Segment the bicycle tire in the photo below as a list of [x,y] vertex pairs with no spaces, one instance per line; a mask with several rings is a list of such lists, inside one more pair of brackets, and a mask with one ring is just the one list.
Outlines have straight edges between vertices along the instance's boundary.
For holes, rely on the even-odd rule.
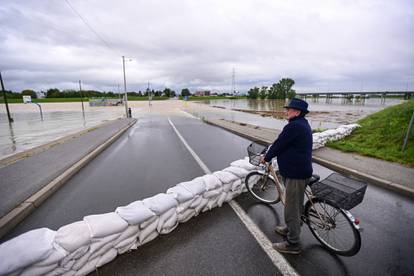
[[263,177],[265,174],[261,172],[255,171],[248,174],[245,179],[245,184],[248,191],[253,197],[262,202],[268,204],[274,204],[280,202],[280,195],[277,189],[275,181],[269,176],[267,178],[266,184],[263,186],[264,183],[258,181],[263,181]]
[[[355,255],[359,252],[361,245],[361,236],[359,231],[354,226],[350,218],[346,215],[345,211],[338,207],[319,198],[312,199],[313,204],[309,201],[306,203],[304,212],[305,220],[310,230],[317,240],[328,250],[339,255],[346,256],[351,256]],[[329,225],[321,224],[321,219],[316,215],[315,208],[320,212],[321,216],[324,216],[328,219],[323,221]],[[347,239],[348,239],[343,247],[339,247],[335,243],[340,242]]]

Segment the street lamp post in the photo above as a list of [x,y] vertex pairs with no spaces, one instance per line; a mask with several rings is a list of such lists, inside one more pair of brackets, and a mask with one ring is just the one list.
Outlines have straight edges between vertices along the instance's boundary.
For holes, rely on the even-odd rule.
[[82,107],[83,117],[85,120],[85,113],[84,109],[83,96],[81,84],[81,80],[79,80],[79,88],[81,99]]
[[125,105],[126,115],[127,119],[129,117],[128,112],[127,95],[126,82],[125,65],[125,58],[126,57],[122,56],[123,65],[123,69],[124,85],[124,89]]
[[1,86],[3,94],[6,107],[8,118],[9,123],[10,125],[13,121],[14,122],[13,118],[11,117],[8,105],[6,92],[5,91],[3,82],[1,72],[0,73],[0,78]]

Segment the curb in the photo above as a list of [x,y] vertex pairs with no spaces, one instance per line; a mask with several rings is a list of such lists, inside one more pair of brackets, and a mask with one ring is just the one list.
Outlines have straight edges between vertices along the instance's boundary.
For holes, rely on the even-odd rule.
[[[313,161],[330,169],[349,175],[355,176],[387,189],[391,190],[405,196],[409,197],[414,198],[414,189],[411,189],[400,184],[394,183],[390,181],[378,178],[360,171],[343,166],[337,163],[335,163],[313,155],[312,158]],[[268,142],[258,137],[253,136],[238,132],[233,129],[229,129],[223,126],[207,120],[208,119],[203,119],[204,122],[211,125],[219,127],[237,135],[254,141],[261,142],[268,144]]]
[[61,187],[74,175],[81,169],[98,155],[120,137],[128,129],[137,122],[137,119],[133,119],[124,127],[116,132],[112,137],[83,157],[60,175],[39,190],[0,219],[0,238],[6,234],[38,207],[49,197]]

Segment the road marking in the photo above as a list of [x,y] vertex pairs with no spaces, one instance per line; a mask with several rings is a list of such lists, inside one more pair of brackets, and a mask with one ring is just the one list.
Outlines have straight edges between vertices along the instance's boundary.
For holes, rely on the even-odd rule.
[[186,111],[179,109],[178,110],[183,113],[189,117],[193,118],[194,119],[200,120],[201,119],[197,117]]
[[[283,275],[299,275],[290,264],[286,260],[281,254],[272,248],[272,243],[266,236],[251,219],[242,208],[236,201],[232,200],[229,204],[249,231],[253,236],[261,247],[269,257],[274,265],[276,266]],[[187,149],[191,154],[196,161],[206,174],[211,174],[211,171],[201,159],[188,144],[186,141],[169,118],[168,119],[170,124],[179,138]]]

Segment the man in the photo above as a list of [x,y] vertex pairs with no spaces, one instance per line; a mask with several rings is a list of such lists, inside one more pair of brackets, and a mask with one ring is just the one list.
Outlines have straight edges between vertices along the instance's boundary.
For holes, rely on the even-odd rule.
[[288,106],[285,106],[288,123],[284,128],[267,153],[264,158],[264,162],[270,162],[272,158],[277,157],[277,161],[282,181],[286,188],[285,221],[287,227],[277,226],[275,230],[278,234],[286,237],[286,241],[273,244],[273,248],[280,252],[294,254],[299,254],[301,251],[300,238],[301,222],[300,217],[302,213],[305,189],[313,172],[312,165],[312,133],[311,128],[304,116],[309,112],[307,102],[297,98],[293,98],[290,102]]

